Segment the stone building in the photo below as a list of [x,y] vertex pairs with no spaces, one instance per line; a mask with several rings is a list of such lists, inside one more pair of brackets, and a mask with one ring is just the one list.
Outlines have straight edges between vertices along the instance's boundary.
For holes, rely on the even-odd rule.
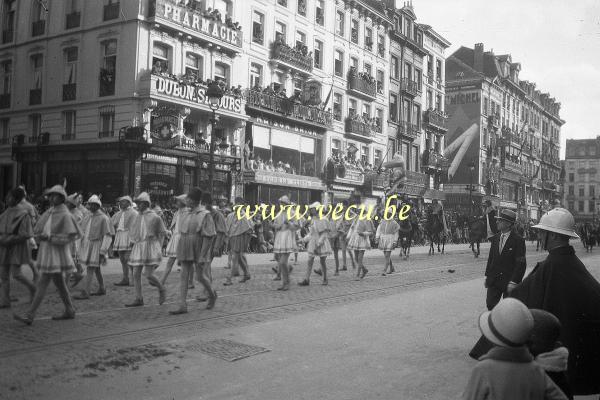
[[600,135],[594,139],[571,139],[566,141],[565,176],[563,206],[569,209],[573,214],[577,222],[581,222],[593,220],[598,218],[600,203]]

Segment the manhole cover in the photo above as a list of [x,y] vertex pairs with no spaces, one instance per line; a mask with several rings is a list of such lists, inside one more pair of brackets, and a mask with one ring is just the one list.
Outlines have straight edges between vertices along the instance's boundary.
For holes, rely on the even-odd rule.
[[198,350],[209,355],[231,362],[246,358],[255,355],[271,351],[270,350],[262,347],[244,344],[225,339],[214,340],[190,345],[185,347],[192,350]]

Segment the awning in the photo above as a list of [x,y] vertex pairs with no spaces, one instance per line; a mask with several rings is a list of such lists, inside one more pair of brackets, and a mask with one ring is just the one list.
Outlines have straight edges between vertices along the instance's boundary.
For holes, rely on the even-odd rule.
[[441,200],[446,200],[446,198],[445,193],[439,190],[433,189],[426,189],[424,194],[424,198],[434,200],[432,199]]

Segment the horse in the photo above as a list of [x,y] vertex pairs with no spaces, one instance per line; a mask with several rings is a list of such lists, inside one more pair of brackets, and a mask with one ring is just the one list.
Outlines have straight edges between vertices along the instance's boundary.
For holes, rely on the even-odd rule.
[[[434,255],[435,251],[434,244],[437,244],[437,250],[443,254],[445,250],[446,236],[444,224],[440,216],[430,212],[428,213],[425,228],[426,235],[429,241],[429,255]],[[442,247],[440,250],[440,244]]]
[[596,235],[593,228],[589,223],[585,223],[581,228],[581,240],[584,245],[586,252],[592,252],[593,248],[596,243]]
[[[475,258],[478,258],[480,254],[480,245],[482,241],[486,239],[487,235],[486,223],[483,217],[474,217],[469,224],[469,240],[471,248]],[[476,249],[474,248],[476,244]]]
[[415,231],[415,225],[418,225],[417,216],[413,213],[411,213],[408,218],[399,222],[400,227],[399,232],[399,242],[401,249],[400,255],[406,260],[409,258],[413,238],[413,234]]

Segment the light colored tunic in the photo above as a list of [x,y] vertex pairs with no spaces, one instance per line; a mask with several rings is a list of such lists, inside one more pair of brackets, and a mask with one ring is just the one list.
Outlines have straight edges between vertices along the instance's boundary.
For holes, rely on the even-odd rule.
[[163,220],[152,210],[147,210],[137,215],[130,231],[131,238],[134,244],[128,262],[130,266],[158,266],[162,259],[162,244],[166,231]]
[[353,222],[348,233],[348,243],[347,248],[351,250],[366,250],[371,249],[370,236],[375,230],[371,221],[367,220],[360,220],[357,216]]
[[70,243],[81,237],[81,230],[74,216],[68,211],[66,205],[62,204],[51,208],[44,213],[37,222],[34,228],[34,235],[38,237],[45,234],[49,239],[40,242],[37,258],[36,262],[41,273],[59,273],[63,272],[68,273],[72,272],[74,268],[74,262],[71,254]]
[[201,263],[210,261],[212,258],[212,241],[216,234],[216,228],[212,217],[209,211],[202,206],[198,207],[188,212],[180,221],[179,229],[180,237],[177,249],[177,260],[181,262],[192,262]]
[[177,249],[181,236],[179,230],[179,222],[185,213],[189,212],[189,208],[185,207],[184,208],[177,210],[174,215],[171,224],[170,229],[172,233],[171,237],[166,248],[166,256],[172,258],[177,258]]
[[375,237],[378,242],[378,249],[385,251],[392,251],[396,247],[398,239],[399,225],[395,220],[382,220],[377,229]]
[[310,223],[308,237],[307,251],[309,256],[318,257],[323,257],[331,254],[332,251],[329,238],[329,234],[331,226],[330,222],[326,219],[321,220],[317,219],[313,219]]
[[273,253],[278,254],[282,254],[295,252],[298,250],[295,232],[298,228],[298,222],[288,219],[285,210],[275,218],[273,222],[273,226],[275,233]]
[[113,251],[127,251],[131,250],[132,242],[130,235],[131,226],[137,217],[138,213],[130,207],[125,210],[121,210],[114,215],[111,220],[116,232],[113,247]]
[[100,211],[87,215],[83,220],[82,225],[84,232],[81,241],[81,247],[79,253],[79,261],[84,265],[88,267],[100,267],[100,255],[106,256],[112,240],[113,232],[109,217]]

